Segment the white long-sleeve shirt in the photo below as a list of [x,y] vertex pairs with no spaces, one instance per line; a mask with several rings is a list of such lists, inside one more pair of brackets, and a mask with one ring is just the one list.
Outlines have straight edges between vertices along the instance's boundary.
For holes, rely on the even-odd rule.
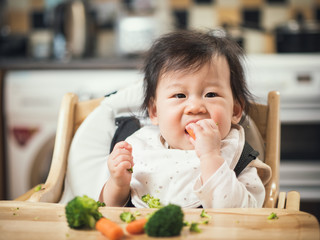
[[[159,199],[163,205],[170,203],[178,204],[183,207],[197,207],[201,205],[205,208],[258,207],[262,207],[265,196],[265,190],[264,185],[257,172],[257,165],[265,172],[264,176],[270,177],[270,168],[259,160],[254,160],[251,165],[250,163],[237,178],[233,170],[239,159],[244,146],[245,141],[243,128],[239,126],[232,128],[228,136],[222,141],[221,150],[221,154],[225,161],[223,165],[203,184],[200,179],[200,161],[194,150],[186,150],[168,149],[161,141],[158,127],[154,126],[145,126],[125,140],[132,145],[134,165],[131,183],[131,193],[132,203],[137,207],[148,207],[141,199],[143,195],[148,194]],[[265,177],[264,182],[268,181]]]

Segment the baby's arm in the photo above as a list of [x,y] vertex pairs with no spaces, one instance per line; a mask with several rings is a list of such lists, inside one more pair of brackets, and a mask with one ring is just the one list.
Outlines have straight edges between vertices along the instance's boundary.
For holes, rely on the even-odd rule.
[[186,127],[192,129],[195,135],[195,140],[190,136],[190,140],[195,147],[196,153],[200,160],[201,175],[201,179],[204,184],[220,167],[224,162],[224,160],[220,154],[221,138],[219,130],[217,126],[212,119],[206,119],[198,121],[197,123],[190,124]]
[[200,200],[204,208],[241,208],[256,207],[260,208],[263,204],[265,196],[265,190],[264,186],[257,173],[257,169],[251,166],[247,166],[237,178],[233,170],[225,163],[203,186],[199,178],[196,182],[194,188],[195,192]]
[[108,206],[123,206],[129,198],[130,190],[131,172],[127,170],[134,166],[133,165],[132,148],[130,144],[123,141],[116,144],[108,159],[108,166],[110,173],[110,177],[105,184],[100,194],[99,201],[104,202]]
[[194,189],[196,193],[201,201],[204,208],[253,207],[262,207],[265,195],[265,189],[257,173],[257,168],[249,166],[245,168],[238,178],[236,176],[233,170],[229,168],[229,167],[220,154],[221,138],[217,127],[213,120],[207,119],[205,120],[201,120],[188,126],[192,129],[195,134],[195,140],[190,137],[190,141],[194,144],[196,153],[200,159],[201,173],[201,178],[196,183]]

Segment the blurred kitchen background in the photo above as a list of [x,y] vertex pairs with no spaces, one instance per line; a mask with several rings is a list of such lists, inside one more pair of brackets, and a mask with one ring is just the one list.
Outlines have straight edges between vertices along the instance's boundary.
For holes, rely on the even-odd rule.
[[257,100],[265,103],[268,91],[280,90],[281,98],[281,158],[280,191],[298,190],[301,194],[301,210],[309,212],[320,218],[320,26],[320,0],[86,0],[0,0],[0,106],[1,110],[0,147],[0,199],[14,199],[39,182],[44,182],[49,168],[53,149],[57,116],[61,98],[65,92],[71,91],[77,93],[82,100],[106,95],[141,78],[140,68],[143,54],[150,46],[155,38],[174,29],[198,29],[202,30],[215,29],[231,36],[242,46],[247,54],[246,71],[250,90],[257,96]]

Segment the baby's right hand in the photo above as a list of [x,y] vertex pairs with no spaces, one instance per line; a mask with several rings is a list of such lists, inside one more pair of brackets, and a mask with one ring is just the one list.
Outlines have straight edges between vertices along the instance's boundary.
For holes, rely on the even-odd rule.
[[124,141],[121,141],[116,144],[108,159],[108,167],[110,172],[111,178],[118,187],[122,187],[127,186],[130,184],[132,174],[128,169],[132,168],[134,164],[133,161],[132,150],[132,146],[128,143]]
[[188,131],[192,130],[190,135],[190,140],[193,145],[194,145],[196,153],[200,159],[201,161],[202,157],[220,155],[221,136],[220,135],[219,129],[215,122],[211,119],[202,119],[195,123],[191,123],[187,126],[186,127],[187,131]]

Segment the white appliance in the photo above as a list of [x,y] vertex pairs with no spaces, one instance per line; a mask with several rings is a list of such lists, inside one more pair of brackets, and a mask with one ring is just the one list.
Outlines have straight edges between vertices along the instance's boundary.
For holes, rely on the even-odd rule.
[[257,100],[262,102],[266,102],[266,98],[269,91],[276,90],[280,91],[281,107],[281,122],[291,123],[298,122],[320,122],[320,54],[271,54],[269,55],[249,55],[246,61],[246,73],[249,89],[258,97]]
[[265,103],[268,92],[274,90],[278,90],[280,94],[281,144],[280,185],[280,190],[287,192],[292,190],[296,190],[300,192],[302,201],[320,202],[320,96],[320,54],[272,54],[270,55],[249,55],[247,61],[247,69],[246,74],[250,90],[256,95],[258,100]]
[[50,166],[53,149],[59,108],[63,95],[68,92],[73,92],[79,95],[80,100],[84,100],[92,98],[101,97],[111,93],[141,78],[141,73],[137,70],[36,70],[13,70],[7,72],[5,78],[4,95],[4,108],[5,120],[6,164],[7,168],[6,173],[7,181],[8,199],[13,199],[24,193],[36,184],[45,181]]

